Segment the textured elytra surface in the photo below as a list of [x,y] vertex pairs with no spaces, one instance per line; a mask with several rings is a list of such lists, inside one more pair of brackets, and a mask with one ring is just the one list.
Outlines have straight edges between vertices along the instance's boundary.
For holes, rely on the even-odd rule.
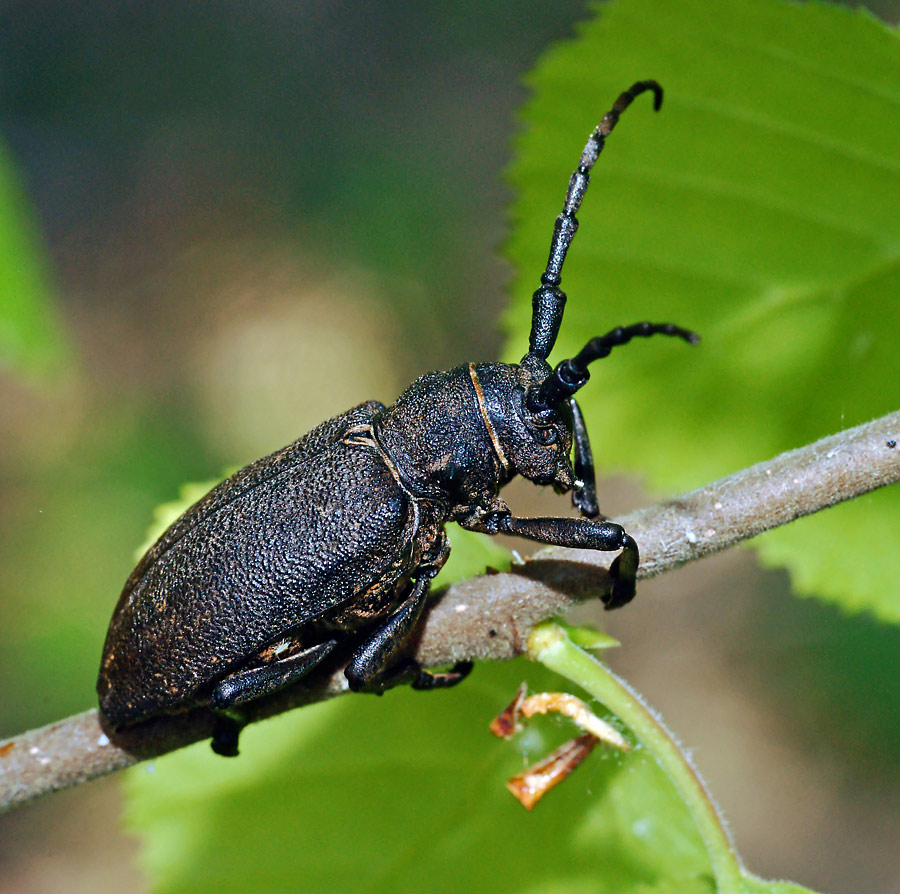
[[103,712],[116,723],[124,723],[177,706],[288,631],[344,607],[356,595],[377,584],[388,586],[400,579],[415,531],[415,514],[410,500],[374,449],[345,443],[341,438],[349,428],[369,421],[382,405],[370,402],[328,421],[293,444],[257,462],[221,484],[180,518],[150,550],[127,582],[110,625],[99,684]]

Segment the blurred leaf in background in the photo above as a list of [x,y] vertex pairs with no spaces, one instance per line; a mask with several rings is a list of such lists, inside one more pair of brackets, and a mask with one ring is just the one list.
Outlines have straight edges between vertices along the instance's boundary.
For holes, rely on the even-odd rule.
[[18,175],[6,146],[0,141],[0,368],[13,369],[28,379],[43,378],[51,372],[59,371],[67,357],[61,327],[52,301],[47,262],[28,200],[21,187]]
[[[628,110],[597,165],[562,280],[570,299],[555,358],[573,355],[589,336],[641,319],[672,320],[702,333],[703,345],[691,351],[671,342],[634,345],[595,366],[592,381],[580,393],[600,470],[642,474],[652,487],[670,492],[691,488],[787,450],[900,408],[896,347],[900,340],[900,47],[897,33],[864,10],[778,0],[617,0],[581,28],[579,39],[548,52],[528,78],[534,92],[522,115],[526,123],[511,176],[517,194],[507,252],[517,272],[507,319],[511,340],[507,357],[518,357],[527,343],[531,301],[549,241],[548,216],[560,208],[566,183],[560,172],[572,170],[585,133],[634,77],[656,77],[667,92],[658,117],[644,97]],[[900,623],[900,506],[900,489],[893,487],[766,535],[755,543],[765,563],[787,565],[796,588]]]

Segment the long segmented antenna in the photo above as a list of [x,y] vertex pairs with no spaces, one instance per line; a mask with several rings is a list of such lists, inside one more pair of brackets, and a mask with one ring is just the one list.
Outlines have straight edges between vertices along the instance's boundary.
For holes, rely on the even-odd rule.
[[646,321],[628,326],[615,328],[605,335],[591,339],[575,357],[561,361],[542,384],[535,395],[529,394],[529,405],[534,410],[539,411],[556,407],[566,401],[588,381],[590,374],[587,366],[596,360],[608,356],[613,348],[626,344],[636,337],[649,337],[658,334],[679,337],[691,344],[697,344],[701,338],[695,333],[670,323],[654,324]]
[[655,80],[643,80],[636,83],[622,93],[591,135],[582,154],[578,168],[571,176],[563,210],[556,219],[547,267],[541,278],[542,285],[533,295],[533,315],[528,351],[546,360],[554,346],[562,320],[566,297],[565,293],[559,288],[564,260],[578,227],[577,214],[589,184],[591,170],[623,111],[643,92],[652,91],[654,95],[654,109],[658,111],[662,105],[663,90]]

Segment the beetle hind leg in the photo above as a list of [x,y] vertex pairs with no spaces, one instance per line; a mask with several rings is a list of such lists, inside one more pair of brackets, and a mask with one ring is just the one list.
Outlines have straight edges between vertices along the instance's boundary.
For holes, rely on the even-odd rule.
[[338,640],[333,639],[313,646],[279,661],[257,667],[239,670],[222,680],[211,693],[210,704],[214,709],[225,710],[269,694],[287,686],[308,673],[326,657],[337,646]]
[[238,743],[240,732],[248,722],[238,706],[282,689],[308,673],[324,659],[337,645],[337,639],[331,639],[273,663],[251,668],[239,669],[218,683],[210,697],[210,705],[216,717],[211,746],[214,752],[222,756],[233,757],[238,755]]
[[247,724],[247,719],[238,706],[282,689],[307,674],[331,652],[339,641],[331,639],[270,664],[238,670],[221,681],[212,692],[208,702],[217,718],[212,737],[212,750],[224,757],[237,757],[240,732]]

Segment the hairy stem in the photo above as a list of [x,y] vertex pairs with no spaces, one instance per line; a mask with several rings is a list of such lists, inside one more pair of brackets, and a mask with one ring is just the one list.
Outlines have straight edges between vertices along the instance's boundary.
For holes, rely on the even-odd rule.
[[[900,411],[779,456],[687,494],[619,519],[642,547],[641,577],[653,576],[728,547],[800,517],[900,480]],[[551,547],[509,573],[481,576],[453,585],[427,615],[415,654],[424,666],[437,666],[465,659],[508,659],[524,652],[527,635],[537,623],[583,599],[594,598],[608,587],[607,570],[611,554]],[[154,720],[115,736],[103,730],[95,709],[0,742],[0,811],[211,736],[213,720],[204,709]],[[346,692],[346,683],[340,671],[315,686],[298,684],[252,706],[253,721]]]

